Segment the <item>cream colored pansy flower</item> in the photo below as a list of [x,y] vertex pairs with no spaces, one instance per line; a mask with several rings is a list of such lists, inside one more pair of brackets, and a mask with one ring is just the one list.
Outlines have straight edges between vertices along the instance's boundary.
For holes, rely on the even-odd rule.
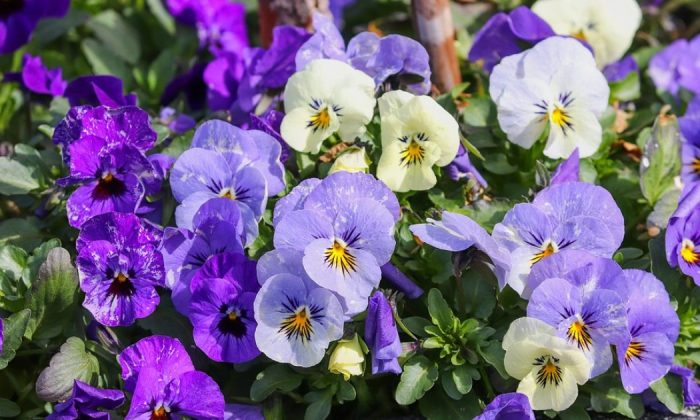
[[427,96],[418,96],[402,91],[392,91],[384,94],[378,101],[381,120],[382,155],[378,163],[377,177],[395,191],[403,192],[413,190],[427,190],[436,184],[436,177],[433,171],[433,166],[446,166],[455,158],[459,145],[459,128],[454,118],[433,99]]
[[633,0],[538,0],[532,7],[532,11],[548,23],[557,34],[568,35],[584,40],[593,48],[597,64],[601,68],[620,59],[629,48],[633,40],[635,34],[641,23],[642,13],[637,1]]
[[371,77],[343,62],[329,59],[319,59],[311,62],[304,69],[291,76],[284,90],[284,105],[286,114],[281,125],[281,136],[289,146],[298,151],[315,153],[319,152],[322,142],[337,131],[343,140],[353,140],[355,136],[364,132],[365,126],[372,118],[376,101],[374,94],[376,85]]
[[533,409],[563,411],[574,403],[578,395],[578,385],[584,384],[589,378],[592,365],[582,350],[556,335],[555,328],[538,319],[523,317],[512,322],[503,340],[502,347],[506,351],[504,363],[508,374],[521,381],[516,391],[527,396]]

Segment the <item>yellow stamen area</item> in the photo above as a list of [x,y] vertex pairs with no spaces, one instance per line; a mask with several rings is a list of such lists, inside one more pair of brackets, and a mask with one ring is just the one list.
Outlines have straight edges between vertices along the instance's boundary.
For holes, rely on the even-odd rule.
[[124,274],[120,272],[115,278],[117,282],[122,283],[126,283],[124,282],[128,281],[128,277]]
[[114,177],[112,173],[108,172],[102,176],[102,181],[108,183],[112,181]]
[[628,346],[625,352],[624,359],[625,363],[628,364],[634,359],[641,359],[643,354],[645,350],[645,346],[641,343],[636,341],[632,341]]
[[534,365],[541,366],[537,373],[537,384],[544,388],[548,385],[558,386],[562,381],[562,370],[558,365],[558,359],[550,356],[544,356],[537,359]]
[[696,264],[700,263],[700,249],[695,249],[697,248],[691,240],[686,239],[682,242],[680,254],[684,261],[685,261],[689,264]]
[[161,406],[154,410],[153,411],[151,416],[151,420],[165,420],[168,418],[168,414],[163,406]]
[[555,107],[555,109],[551,113],[551,119],[553,123],[563,128],[571,126],[571,117],[564,109],[559,107]]
[[232,200],[236,200],[236,196],[235,191],[232,190],[228,188],[227,188],[223,190],[222,190],[219,195],[220,197],[225,198]]
[[279,332],[284,332],[288,339],[295,337],[301,337],[302,340],[310,341],[310,337],[313,332],[313,328],[311,323],[311,319],[307,307],[302,307],[297,312],[290,315],[283,320],[280,327]]
[[543,259],[552,255],[557,252],[557,250],[552,242],[547,242],[546,245],[543,245],[542,251],[534,255],[530,260],[531,266],[535,264]]
[[238,314],[234,311],[233,311],[229,313],[227,317],[230,321],[234,321],[237,320],[238,316]]
[[331,116],[328,107],[324,107],[318,111],[318,112],[311,116],[308,126],[313,128],[314,132],[319,129],[327,129],[330,125],[331,120]]
[[583,30],[578,30],[580,31],[571,34],[571,36],[579,40],[583,41],[587,41],[587,38]]
[[576,343],[580,349],[589,350],[592,340],[588,327],[583,321],[577,320],[571,324],[567,331],[567,336],[571,342]]
[[691,168],[693,171],[694,172],[700,174],[700,158],[695,158],[691,164]]
[[330,267],[339,269],[344,273],[354,272],[356,270],[357,262],[355,257],[350,253],[345,245],[336,240],[331,247],[327,248],[324,252],[325,261]]
[[402,150],[400,156],[402,165],[407,166],[421,164],[425,156],[425,149],[418,143],[413,139],[406,148]]

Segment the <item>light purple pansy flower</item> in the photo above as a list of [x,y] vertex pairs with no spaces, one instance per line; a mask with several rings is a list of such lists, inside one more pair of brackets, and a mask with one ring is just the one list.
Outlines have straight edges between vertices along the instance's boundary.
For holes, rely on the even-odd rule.
[[252,129],[258,130],[266,133],[276,139],[280,144],[282,149],[280,157],[280,162],[285,163],[291,154],[291,149],[282,138],[280,132],[281,124],[284,117],[284,113],[269,108],[266,112],[259,116],[252,114],[250,116],[250,125]]
[[17,73],[6,73],[4,77],[4,81],[16,82],[20,83],[23,87],[33,93],[41,95],[62,96],[66,88],[67,84],[62,77],[62,68],[47,69],[43,64],[41,57],[25,54],[23,57],[23,63],[21,72]]
[[636,61],[632,55],[627,55],[618,61],[608,65],[603,69],[603,73],[608,81],[611,83],[619,82],[625,80],[631,73],[638,72],[639,68]]
[[527,396],[520,393],[514,392],[499,395],[485,407],[483,412],[473,420],[535,420],[535,416],[530,404]]
[[[580,348],[592,364],[591,377],[597,376],[608,370],[612,364],[612,354],[609,343],[623,341],[627,334],[626,303],[618,292],[609,288],[618,279],[622,272],[614,261],[603,258],[593,258],[590,262],[567,272],[561,272],[560,268],[581,263],[580,253],[573,251],[564,251],[544,260],[539,264],[548,268],[539,271],[537,281],[543,277],[543,273],[548,272],[550,276],[536,286],[529,299],[526,316],[539,319],[557,328],[558,335]],[[573,263],[558,264],[562,259],[573,258]],[[557,275],[552,271],[560,271]]]
[[381,87],[387,84],[390,89],[404,89],[419,95],[429,93],[431,89],[429,59],[427,52],[420,43],[410,38],[399,35],[391,35],[381,38],[371,32],[362,32],[348,42],[347,51],[342,36],[331,19],[315,11],[313,18],[313,24],[315,32],[301,47],[296,56],[296,69],[301,70],[314,60],[328,58],[343,61],[364,72],[374,79],[376,86]]
[[171,132],[178,135],[183,134],[192,129],[196,126],[196,121],[188,115],[183,113],[179,113],[174,109],[170,107],[163,107],[159,114],[159,121],[161,124],[166,125]]
[[136,319],[146,317],[154,311],[160,300],[155,287],[164,285],[164,274],[163,257],[156,247],[161,237],[156,235],[153,228],[145,226],[135,214],[113,212],[94,217],[83,224],[78,240],[78,255],[76,261],[80,276],[80,286],[86,295],[83,306],[90,311],[97,321],[108,326],[124,326],[133,324]]
[[264,418],[262,406],[258,405],[240,404],[226,404],[224,416],[224,420],[264,420]]
[[[289,200],[280,201],[282,208],[275,211],[275,225],[274,244],[277,249],[288,248],[300,251],[304,254],[303,265],[310,278],[319,285],[332,291],[343,297],[349,315],[358,313],[366,309],[368,296],[381,280],[380,267],[389,262],[395,246],[393,230],[398,214],[398,201],[385,185],[370,175],[362,173],[350,173],[341,171],[333,174],[320,182],[304,197],[296,197],[307,192],[308,183],[300,185],[302,194],[292,192]],[[296,204],[290,200],[301,198]]]
[[114,76],[106,75],[98,75],[94,76],[81,76],[71,81],[67,86],[63,94],[68,100],[72,107],[84,105],[99,106],[101,105],[112,108],[136,105],[137,99],[135,94],[123,95],[123,84],[122,80]]
[[255,334],[255,341],[260,350],[271,359],[281,363],[289,363],[296,366],[309,367],[318,364],[323,358],[330,342],[340,339],[343,334],[344,310],[340,300],[333,292],[319,286],[309,278],[301,262],[304,254],[292,249],[284,248],[271,251],[262,256],[257,266],[258,280],[262,286],[255,299],[254,310],[257,327]]
[[150,336],[126,348],[118,357],[126,389],[133,392],[130,409],[125,418],[131,420],[162,420],[184,416],[200,419],[220,419],[224,417],[224,398],[217,383],[209,376],[194,369],[190,358],[183,346],[177,339],[161,336]]
[[182,314],[188,315],[191,297],[190,286],[193,278],[206,261],[214,255],[225,252],[242,253],[244,232],[243,224],[237,206],[231,206],[227,199],[213,199],[204,204],[196,213],[193,222],[192,230],[169,227],[165,229],[160,249],[163,256],[166,273],[166,284],[172,291],[171,297],[176,309]]
[[700,210],[700,183],[687,184],[682,192],[678,208],[670,218],[665,237],[666,258],[671,267],[679,267],[682,272],[692,278],[696,284],[700,286]]
[[472,62],[483,61],[484,69],[489,72],[505,57],[518,53],[544,39],[556,35],[551,27],[541,18],[535,14],[527,6],[519,6],[507,14],[502,12],[493,15],[477,33],[467,58]]
[[576,182],[580,181],[580,161],[578,148],[577,147],[568,158],[561,162],[552,174],[550,181],[550,185],[554,185],[569,182]]
[[228,110],[237,98],[237,92],[246,67],[243,56],[251,53],[247,51],[242,54],[224,53],[207,64],[202,77],[207,87],[207,105],[212,111]]
[[241,3],[236,3],[225,0],[208,0],[200,1],[197,10],[196,24],[201,47],[206,45],[215,57],[227,52],[238,53],[249,46],[248,35],[245,18],[245,5]]
[[[696,183],[700,182],[700,95],[697,95],[689,104],[683,117],[679,118],[679,125],[682,136],[681,151],[681,178],[684,183]],[[700,70],[697,75],[700,77]]]
[[252,360],[260,354],[255,342],[255,330],[257,325],[254,316],[253,304],[257,292],[260,288],[256,275],[256,263],[241,254],[229,253],[221,253],[210,258],[195,275],[190,285],[191,297],[189,316],[194,328],[193,332],[195,343],[211,359],[219,362],[242,363]]
[[616,283],[619,293],[625,296],[627,303],[628,333],[624,340],[615,343],[623,387],[628,392],[633,394],[640,393],[648,388],[651,383],[661,378],[668,373],[673,363],[674,355],[674,346],[679,334],[680,322],[663,284],[651,274],[640,270],[625,270],[623,275]]
[[393,310],[389,302],[381,291],[376,291],[370,298],[368,308],[367,318],[365,320],[365,331],[364,335],[365,341],[370,350],[372,361],[372,374],[387,373],[400,374],[402,370],[398,362],[398,358],[401,354],[402,350],[397,328],[393,314]]
[[28,42],[38,22],[44,18],[59,18],[64,16],[67,12],[70,6],[70,0],[14,0],[0,2],[0,54],[9,54]]
[[677,96],[681,88],[696,94],[700,94],[700,36],[697,36],[689,41],[685,39],[678,39],[663,49],[652,58],[649,63],[649,74],[658,89],[669,92],[672,96]]
[[56,405],[53,412],[46,417],[47,420],[69,420],[80,419],[109,420],[110,414],[103,410],[112,410],[122,405],[125,399],[123,392],[119,390],[95,388],[79,380],[75,380],[71,396],[68,400]]
[[505,287],[508,272],[510,268],[510,260],[509,256],[488,233],[484,228],[468,217],[460,214],[444,211],[441,221],[427,219],[427,224],[419,224],[410,226],[410,231],[422,241],[436,248],[454,252],[460,252],[473,247],[485,254],[490,261],[490,265],[498,281],[500,289]]
[[696,381],[694,371],[685,367],[680,366],[673,364],[670,369],[670,373],[681,377],[683,389],[684,405],[687,407],[700,405],[700,387]]
[[488,183],[473,165],[470,160],[468,150],[460,143],[457,154],[453,161],[444,168],[445,173],[454,181],[458,181],[465,178],[474,179],[479,184],[484,187],[488,187]]

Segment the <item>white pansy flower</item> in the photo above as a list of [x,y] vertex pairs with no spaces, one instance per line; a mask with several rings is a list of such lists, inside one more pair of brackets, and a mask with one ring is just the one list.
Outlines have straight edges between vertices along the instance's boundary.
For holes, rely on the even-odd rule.
[[556,335],[555,328],[538,319],[523,317],[512,322],[503,340],[502,346],[506,353],[504,361],[505,368],[509,375],[521,381],[516,391],[527,396],[533,409],[563,411],[574,403],[578,395],[578,385],[584,384],[589,378],[592,365],[582,350]]
[[635,34],[641,23],[642,13],[637,1],[633,0],[538,0],[532,7],[532,11],[548,23],[557,34],[568,35],[584,40],[593,48],[597,64],[601,68],[620,59],[629,48],[633,40]]
[[340,154],[335,160],[328,173],[330,174],[341,171],[352,172],[368,172],[371,161],[368,156],[364,147],[352,146]]
[[602,140],[602,129],[598,119],[606,109],[610,91],[606,79],[596,66],[591,52],[572,38],[552,37],[521,53],[506,57],[494,69],[490,77],[490,94],[497,107],[499,124],[511,142],[528,149],[537,141],[549,125],[549,134],[543,154],[553,159],[566,158],[578,147],[581,158],[590,156],[596,152]]
[[355,136],[364,132],[365,126],[372,118],[376,101],[375,96],[375,83],[371,77],[341,61],[326,59],[311,61],[304,69],[291,76],[284,90],[284,105],[286,114],[281,125],[281,137],[296,151],[318,153],[323,141],[337,131],[342,139],[351,140]]
[[378,163],[377,177],[394,191],[427,190],[436,184],[436,179],[432,166],[445,166],[455,158],[459,145],[459,128],[455,119],[434,100],[428,96],[416,96],[404,91],[392,91],[384,94],[378,101],[381,120],[382,155]]

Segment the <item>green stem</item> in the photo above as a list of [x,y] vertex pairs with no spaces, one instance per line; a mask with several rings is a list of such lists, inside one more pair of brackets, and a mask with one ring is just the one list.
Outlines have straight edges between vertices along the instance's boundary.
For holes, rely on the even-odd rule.
[[495,394],[491,383],[486,371],[483,366],[479,366],[479,371],[487,391],[487,395],[490,401],[491,400],[495,397]]

